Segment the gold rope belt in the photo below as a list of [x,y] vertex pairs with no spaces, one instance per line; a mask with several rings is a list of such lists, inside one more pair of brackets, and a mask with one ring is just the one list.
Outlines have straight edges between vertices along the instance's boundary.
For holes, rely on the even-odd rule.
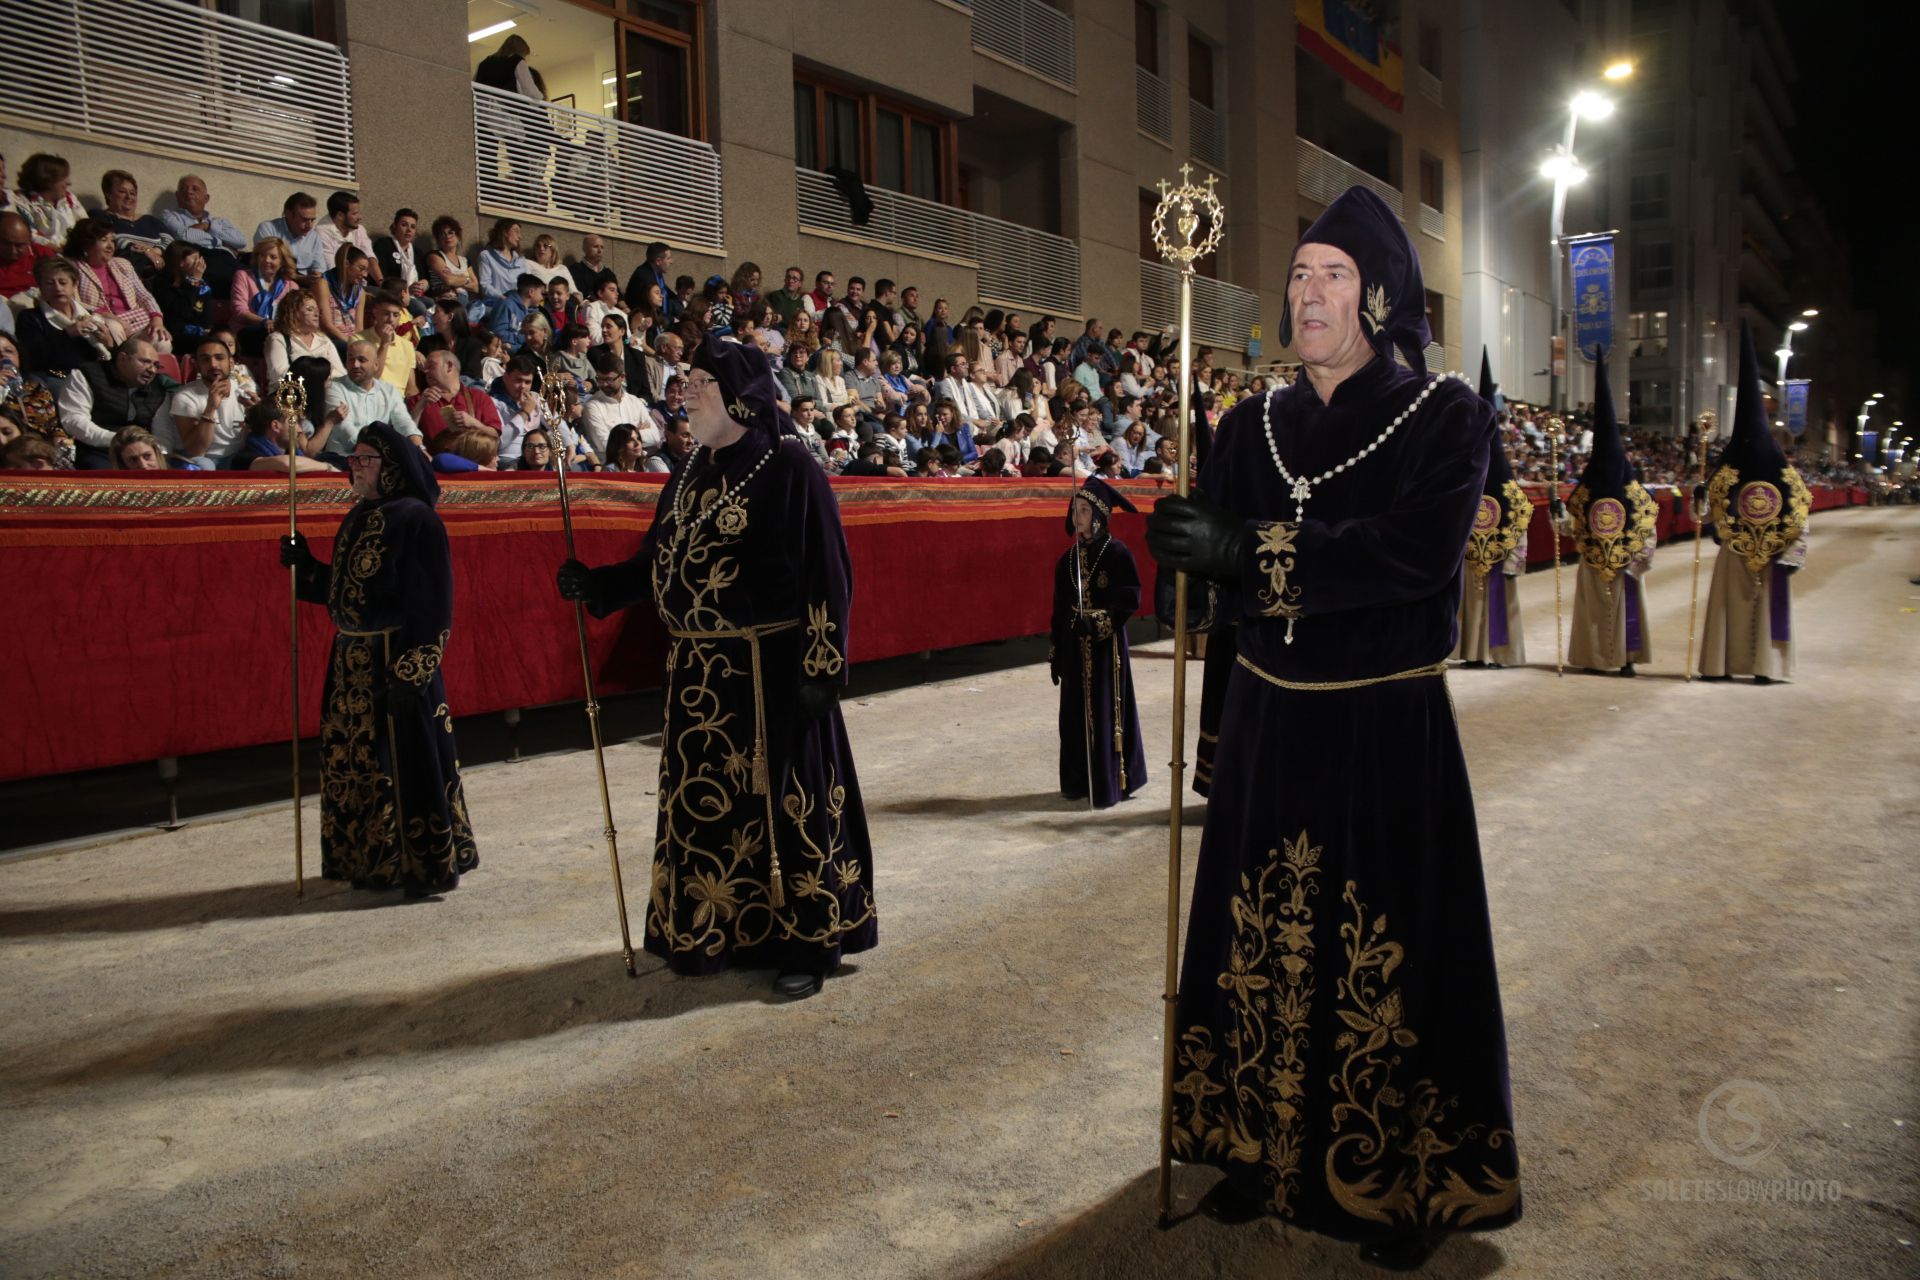
[[1244,654],[1237,654],[1238,663],[1266,681],[1278,687],[1293,691],[1322,692],[1344,691],[1392,682],[1440,676],[1444,677],[1447,667],[1445,660],[1422,667],[1382,676],[1335,682],[1305,682],[1282,679],[1260,668]]
[[669,637],[680,639],[756,639],[772,634],[796,628],[800,625],[800,619],[791,619],[786,621],[747,627],[710,630],[681,630],[668,628]]

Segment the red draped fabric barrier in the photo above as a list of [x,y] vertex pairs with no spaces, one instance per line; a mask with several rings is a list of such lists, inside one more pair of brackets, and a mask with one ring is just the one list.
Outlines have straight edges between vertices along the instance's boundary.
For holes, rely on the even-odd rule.
[[[275,545],[286,526],[286,484],[252,475],[0,473],[0,591],[10,629],[12,660],[0,667],[0,779],[28,777],[274,742],[289,732],[288,582]],[[1068,480],[835,481],[855,572],[849,656],[858,661],[1040,633],[1049,625],[1052,565],[1064,548]],[[579,700],[583,694],[571,608],[557,597],[552,575],[564,552],[552,477],[505,472],[448,478],[441,505],[452,547],[456,610],[445,665],[450,706],[461,715]],[[597,565],[632,555],[651,521],[659,477],[597,474],[573,480],[580,558]],[[601,690],[611,693],[654,687],[663,664],[664,638],[656,614],[642,606],[588,627]],[[301,478],[302,527],[323,557],[351,498],[342,480],[314,475]],[[302,726],[313,732],[331,629],[322,609],[302,607]],[[1692,517],[1661,489],[1660,538],[1693,531]],[[1114,527],[1147,567],[1141,516],[1120,513]],[[1543,510],[1530,528],[1529,562],[1548,563],[1551,539]],[[1815,489],[1815,510],[1867,501],[1865,491]],[[1136,480],[1119,485],[1144,511],[1166,487]]]
[[[0,590],[14,643],[12,660],[0,667],[0,702],[8,729],[0,744],[0,780],[57,773],[278,741],[290,729],[288,580],[275,541],[286,531],[286,484],[252,474],[0,474]],[[1063,521],[1074,484],[1064,480],[949,480],[921,482],[836,479],[854,571],[850,658],[860,661],[1044,632],[1049,624],[1053,564],[1068,543]],[[552,576],[564,553],[554,479],[529,472],[444,477],[440,510],[449,532],[455,581],[455,620],[444,665],[450,706],[460,715],[578,700],[584,695],[571,608],[557,596]],[[571,483],[579,557],[593,565],[632,556],[651,522],[661,476],[581,475]],[[657,615],[644,605],[588,626],[599,689],[610,694],[657,686],[666,648]],[[301,527],[323,559],[352,499],[343,481],[319,474],[301,480]],[[322,608],[302,606],[302,727],[314,733],[332,629]],[[1145,558],[1142,517],[1120,513],[1115,531]],[[1152,483],[1120,484],[1144,508],[1159,490]]]

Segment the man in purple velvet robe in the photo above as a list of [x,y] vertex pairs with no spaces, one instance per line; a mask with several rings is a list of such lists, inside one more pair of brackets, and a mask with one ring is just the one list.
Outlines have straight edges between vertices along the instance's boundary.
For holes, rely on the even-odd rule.
[[1131,502],[1100,478],[1090,478],[1070,502],[1067,528],[1075,542],[1056,564],[1051,623],[1050,668],[1061,695],[1059,715],[1061,792],[1069,800],[1091,799],[1094,808],[1105,808],[1132,796],[1146,781],[1146,767],[1132,680],[1125,623],[1139,609],[1142,582],[1129,548],[1110,533],[1113,510],[1136,511]]
[[781,392],[760,352],[713,336],[695,351],[687,381],[688,419],[700,446],[664,488],[645,542],[633,560],[592,570],[571,559],[558,572],[562,596],[585,602],[596,617],[650,598],[670,632],[656,842],[643,945],[681,974],[706,974],[729,968],[773,968],[776,992],[795,999],[813,995],[844,956],[876,945],[872,856],[854,764],[837,700],[846,679],[851,569],[838,507],[828,482],[779,406]]
[[1424,294],[1417,255],[1400,222],[1376,195],[1357,186],[1340,196],[1302,238],[1293,262],[1280,335],[1306,367],[1297,384],[1237,404],[1220,424],[1199,496],[1161,499],[1149,521],[1149,549],[1163,567],[1202,575],[1238,598],[1238,645],[1221,723],[1177,1003],[1175,1155],[1226,1172],[1199,1208],[1226,1222],[1267,1216],[1361,1246],[1366,1260],[1390,1268],[1418,1267],[1449,1232],[1504,1227],[1521,1214],[1504,1032],[1472,798],[1445,676],[1460,596],[1463,555],[1486,469],[1493,412],[1462,379],[1426,374]]

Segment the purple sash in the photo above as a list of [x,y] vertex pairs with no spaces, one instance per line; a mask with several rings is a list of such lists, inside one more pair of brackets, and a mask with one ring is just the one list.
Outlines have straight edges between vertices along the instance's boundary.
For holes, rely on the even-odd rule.
[[1639,593],[1636,580],[1629,575],[1622,573],[1622,585],[1625,595],[1625,620],[1626,648],[1629,655],[1639,651],[1642,646],[1642,638]]
[[1487,576],[1487,598],[1489,641],[1491,648],[1506,647],[1509,642],[1506,612],[1506,590],[1505,575],[1497,565]]
[[1789,585],[1790,573],[1787,567],[1776,562],[1772,566],[1772,579],[1770,597],[1770,618],[1771,638],[1774,643],[1785,643],[1791,641],[1790,616],[1790,592]]

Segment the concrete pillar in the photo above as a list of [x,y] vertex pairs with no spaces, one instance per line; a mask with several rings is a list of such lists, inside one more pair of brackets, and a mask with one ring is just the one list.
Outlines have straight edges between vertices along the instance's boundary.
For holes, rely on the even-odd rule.
[[409,206],[420,212],[424,222],[449,211],[468,225],[470,239],[478,226],[473,127],[465,6],[440,0],[340,0],[342,44],[349,59],[353,99],[356,166],[361,193],[372,203],[362,211],[371,235],[382,233],[394,207]]

